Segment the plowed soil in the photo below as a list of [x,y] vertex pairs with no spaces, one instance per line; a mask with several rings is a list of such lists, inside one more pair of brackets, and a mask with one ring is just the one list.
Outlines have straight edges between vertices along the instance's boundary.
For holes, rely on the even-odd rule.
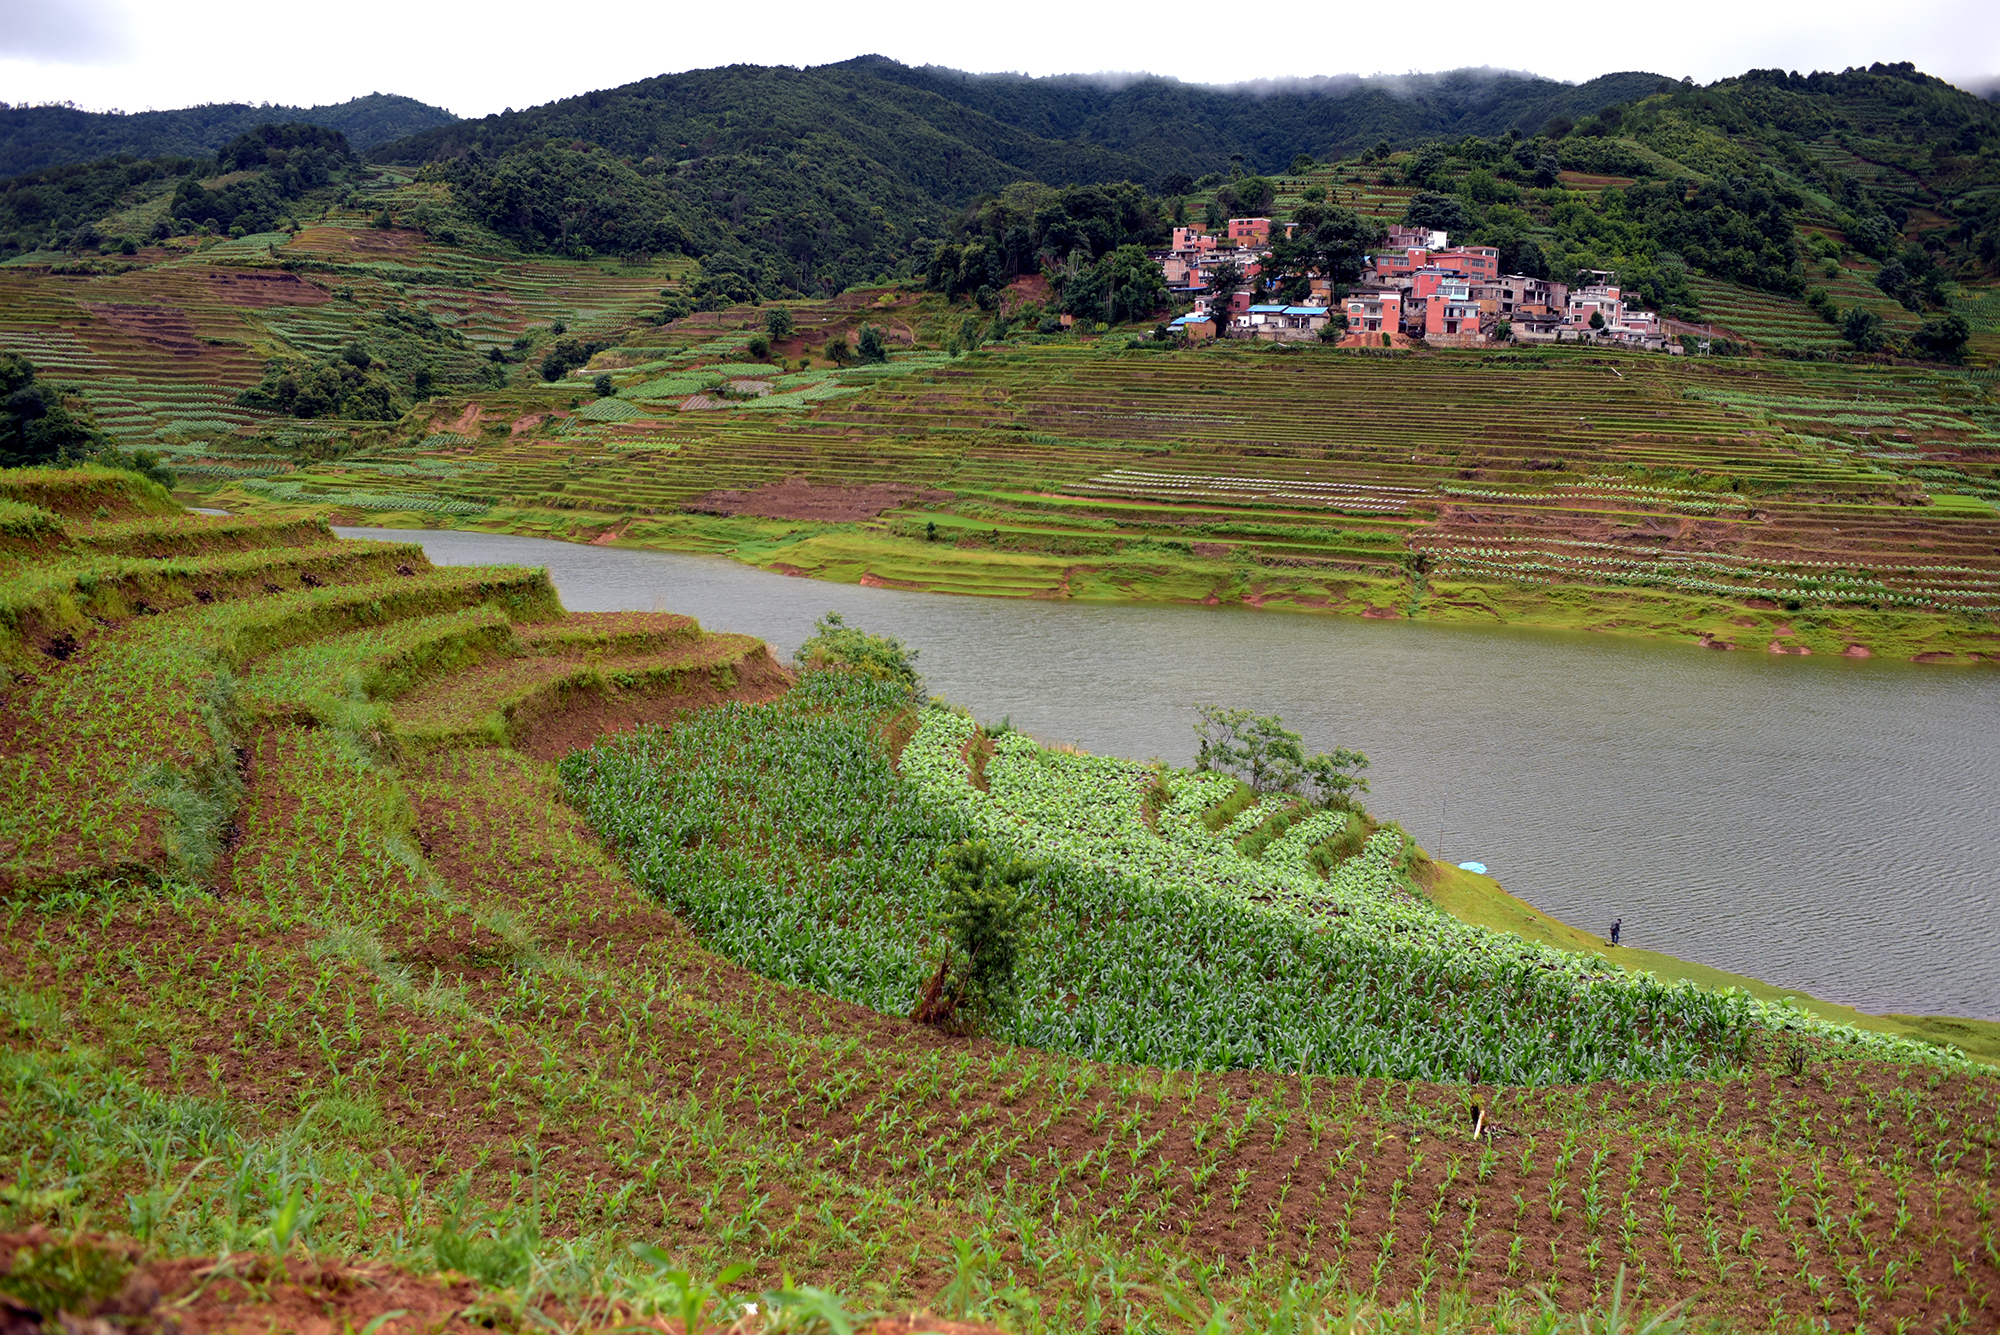
[[[98,1235],[57,1240],[43,1228],[0,1234],[0,1277],[6,1277],[17,1258],[54,1248],[87,1255],[111,1277],[122,1275],[115,1292],[45,1312],[10,1297],[0,1296],[0,1335],[40,1335],[46,1328],[81,1333],[128,1331],[181,1335],[270,1335],[344,1335],[364,1329],[431,1332],[435,1335],[484,1335],[499,1326],[565,1330],[579,1335],[615,1331],[681,1332],[681,1323],[658,1315],[642,1315],[621,1304],[585,1304],[572,1308],[546,1296],[517,1314],[508,1299],[483,1293],[478,1282],[453,1272],[419,1275],[381,1264],[306,1256],[278,1259],[248,1252],[217,1258],[148,1259],[128,1243]],[[857,1326],[858,1335],[998,1335],[991,1327],[908,1314],[882,1317]],[[745,1335],[758,1328],[748,1319],[716,1330]]]

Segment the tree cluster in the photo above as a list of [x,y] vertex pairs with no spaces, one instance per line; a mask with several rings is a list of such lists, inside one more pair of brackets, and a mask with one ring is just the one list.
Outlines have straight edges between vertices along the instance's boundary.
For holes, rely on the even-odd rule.
[[0,467],[14,467],[92,463],[135,472],[171,489],[176,479],[153,450],[123,451],[100,429],[80,392],[73,386],[55,384],[40,377],[32,361],[17,354],[0,351]]
[[32,361],[12,352],[0,352],[0,466],[22,466],[54,463],[91,457],[107,444],[78,393],[40,378]]
[[1307,295],[1313,275],[1331,281],[1337,295],[1345,295],[1346,287],[1359,278],[1371,250],[1380,246],[1386,234],[1382,224],[1346,208],[1306,202],[1295,211],[1290,236],[1274,236],[1270,258],[1261,276],[1280,301],[1297,302]]
[[1197,737],[1196,768],[1235,775],[1259,794],[1286,793],[1310,797],[1328,807],[1351,808],[1356,795],[1369,791],[1368,781],[1360,775],[1369,766],[1368,758],[1359,751],[1337,746],[1332,752],[1306,753],[1301,735],[1284,727],[1278,715],[1262,716],[1249,709],[1197,704]]
[[545,353],[539,365],[540,374],[545,381],[554,382],[562,379],[572,371],[586,366],[592,357],[611,344],[605,339],[584,339],[569,337],[558,337]]
[[493,160],[475,151],[444,165],[442,172],[463,207],[487,227],[526,248],[582,258],[592,254],[701,253],[714,243],[710,231],[666,180],[642,173],[624,160],[593,145],[551,141],[522,147]]
[[173,110],[132,113],[92,113],[68,106],[0,106],[0,178],[40,172],[59,165],[170,158],[205,159],[235,138],[270,122],[299,122],[342,132],[350,145],[363,149],[453,121],[451,113],[408,97],[375,93],[342,103],[308,108],[216,102]]
[[[356,163],[341,133],[316,126],[267,124],[231,142],[214,165],[225,181],[212,188],[204,185],[198,172],[191,172],[178,183],[168,207],[168,216],[176,221],[176,232],[204,226],[212,231],[270,231],[305,197],[348,180]],[[255,172],[248,179],[226,180],[228,175],[241,171]]]
[[384,366],[359,344],[352,344],[337,357],[314,360],[275,360],[268,364],[262,381],[238,395],[239,404],[285,413],[298,418],[331,418],[362,421],[392,421],[401,417],[410,403]]
[[49,168],[13,178],[0,185],[0,254],[31,251],[48,245],[80,250],[118,243],[122,238],[103,236],[95,224],[145,189],[195,173],[204,167],[203,159],[165,158],[152,160],[117,159],[90,164]]
[[1020,275],[1059,272],[1072,276],[1123,247],[1143,247],[1164,245],[1168,232],[1159,201],[1133,182],[1057,189],[1027,181],[1013,185],[967,210],[954,228],[954,237],[933,248],[924,274],[927,288],[951,296],[988,294],[980,304],[990,307],[995,292]]

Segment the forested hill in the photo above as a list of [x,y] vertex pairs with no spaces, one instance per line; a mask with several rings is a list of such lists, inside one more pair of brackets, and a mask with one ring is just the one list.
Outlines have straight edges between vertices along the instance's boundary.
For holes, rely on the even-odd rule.
[[1375,79],[1339,78],[1215,88],[1146,75],[1122,84],[1085,76],[978,75],[934,66],[915,68],[878,56],[805,69],[741,65],[663,76],[526,110],[443,126],[377,150],[377,161],[414,163],[474,148],[490,157],[524,141],[560,134],[604,146],[623,156],[672,160],[779,150],[829,135],[949,203],[1024,177],[1055,185],[1122,179],[1151,184],[1174,174],[1229,169],[1238,154],[1246,171],[1281,172],[1298,154],[1334,158],[1385,139],[1398,147],[1426,139],[1534,131],[1556,116],[1579,120],[1602,107],[1658,92],[1667,82],[1648,73],[1609,74],[1577,86],[1526,74],[1478,70]]
[[935,66],[913,68],[870,55],[843,67],[864,70],[884,81],[923,89],[1038,137],[1093,144],[1142,158],[1158,173],[1225,171],[1240,154],[1246,172],[1282,172],[1300,153],[1329,161],[1386,141],[1399,148],[1421,140],[1497,135],[1516,128],[1529,135],[1559,115],[1575,122],[1607,105],[1626,103],[1659,91],[1668,83],[1658,75],[1640,72],[1612,73],[1576,86],[1524,73],[1477,69],[1394,77],[1339,77],[1215,87],[1146,75],[1127,81],[1088,76],[977,75]]
[[340,131],[349,145],[361,150],[456,120],[450,112],[402,95],[374,93],[342,103],[308,108],[227,103],[139,113],[95,113],[64,106],[0,106],[0,180],[55,166],[91,162],[118,155],[146,158],[210,156],[236,138],[268,123],[305,123]]
[[1167,167],[1090,144],[1040,137],[930,90],[883,77],[877,64],[851,62],[807,69],[739,65],[661,76],[532,108],[439,127],[373,150],[374,161],[414,165],[476,151],[491,159],[519,146],[559,138],[599,145],[624,158],[696,168],[720,159],[747,173],[814,171],[855,183],[881,175],[950,210],[975,196],[1017,180],[1032,179],[1055,185],[1129,179],[1146,182]]
[[1283,170],[1298,154],[1331,156],[1350,144],[1385,139],[1401,144],[1575,117],[1664,86],[1655,75],[1613,75],[1577,87],[1531,76],[1477,71],[1394,80],[1324,80],[1285,90],[1209,88],[1150,78],[1115,89],[1083,79],[974,76],[869,56],[809,69],[741,65],[662,76],[537,107],[440,126],[374,149],[370,159],[441,174],[476,221],[535,249],[693,250],[765,290],[833,288],[922,264],[968,204],[1022,180],[1064,187],[1132,181],[1155,190],[1214,170]]

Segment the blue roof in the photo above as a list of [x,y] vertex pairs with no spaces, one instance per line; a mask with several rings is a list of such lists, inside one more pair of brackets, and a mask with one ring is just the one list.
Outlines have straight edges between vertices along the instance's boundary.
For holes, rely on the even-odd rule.
[[1328,313],[1328,308],[1319,306],[1292,306],[1283,308],[1286,315],[1319,315]]
[[1288,309],[1281,305],[1253,305],[1248,309],[1254,313],[1283,313]]

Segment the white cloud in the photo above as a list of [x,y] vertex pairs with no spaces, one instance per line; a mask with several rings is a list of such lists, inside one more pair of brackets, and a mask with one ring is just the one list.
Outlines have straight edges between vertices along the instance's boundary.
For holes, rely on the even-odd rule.
[[1976,0],[1913,0],[1895,7],[1857,0],[1687,1],[1670,12],[1646,6],[1576,8],[1551,23],[1522,27],[1485,0],[1435,0],[1418,23],[1398,22],[1377,33],[1385,12],[1378,5],[1332,0],[1292,16],[1305,41],[1274,45],[1254,23],[1240,42],[1216,40],[1224,28],[1150,19],[1126,7],[1021,0],[1004,10],[940,6],[933,0],[880,0],[866,7],[807,0],[776,0],[705,23],[657,0],[605,0],[573,11],[507,0],[476,5],[347,0],[333,8],[209,0],[196,20],[152,4],[122,17],[109,0],[0,0],[0,95],[13,100],[73,100],[85,106],[168,107],[207,101],[330,103],[378,89],[411,95],[467,116],[520,107],[664,73],[731,63],[818,65],[873,51],[910,63],[1038,74],[1146,70],[1199,82],[1286,79],[1385,69],[1432,71],[1482,65],[1517,67],[1577,82],[1610,71],[1637,69],[1707,81],[1759,66],[1806,70],[1904,59],[1946,78],[1979,85],[2000,68],[2000,26]]

